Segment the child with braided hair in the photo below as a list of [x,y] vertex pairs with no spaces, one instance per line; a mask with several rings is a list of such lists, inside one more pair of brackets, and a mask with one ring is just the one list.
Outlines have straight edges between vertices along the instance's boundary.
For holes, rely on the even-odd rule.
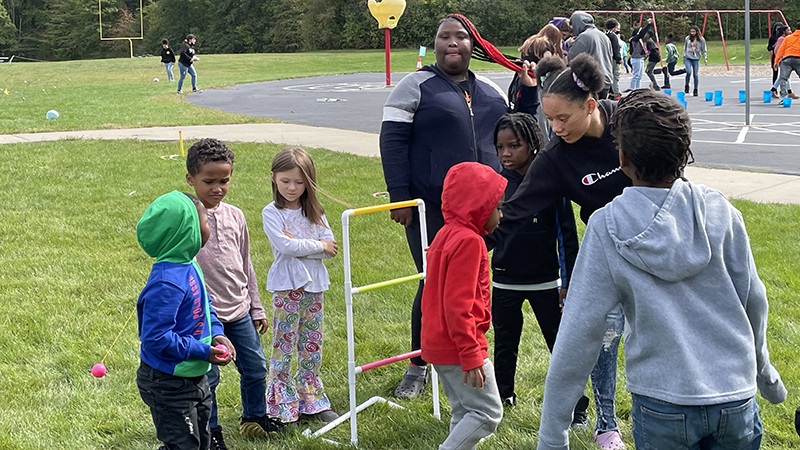
[[[495,247],[491,263],[493,273],[492,322],[495,334],[494,347],[495,376],[504,406],[516,406],[517,398],[514,388],[518,349],[523,327],[522,305],[527,299],[534,312],[547,346],[552,351],[561,318],[561,306],[567,291],[567,285],[578,250],[578,241],[571,201],[561,198],[543,211],[528,218],[521,230]],[[505,192],[505,198],[511,198],[519,186],[537,154],[544,146],[544,140],[534,117],[522,112],[503,115],[496,125],[494,141],[503,169],[501,174],[508,182]]]
[[[637,448],[718,448],[759,449],[762,431],[755,395],[757,391],[771,404],[784,401],[788,392],[770,361],[766,338],[768,305],[765,287],[758,276],[742,215],[719,191],[683,179],[683,169],[691,160],[691,122],[686,110],[674,99],[649,90],[637,90],[622,99],[611,119],[611,132],[618,142],[620,170],[633,180],[633,185],[592,215],[587,225],[546,380],[538,449],[568,449],[568,427],[572,413],[568,406],[580,396],[605,332],[606,314],[622,306],[629,326],[625,341],[627,386],[632,398],[633,437]],[[657,135],[660,139],[641,139]]]

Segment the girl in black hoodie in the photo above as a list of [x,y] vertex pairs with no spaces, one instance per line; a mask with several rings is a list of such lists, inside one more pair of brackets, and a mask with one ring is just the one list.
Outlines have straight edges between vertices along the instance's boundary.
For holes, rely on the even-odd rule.
[[[538,213],[564,197],[580,205],[580,218],[586,223],[592,212],[604,206],[633,183],[620,169],[618,151],[610,131],[610,119],[617,105],[617,101],[596,99],[596,95],[605,85],[602,69],[590,55],[582,54],[572,60],[568,69],[559,58],[543,58],[536,70],[542,95],[542,107],[555,135],[544,150],[534,159],[517,191],[502,207],[503,217],[497,230],[485,238],[489,249],[519,231],[531,215]],[[597,422],[595,426],[595,439],[602,448],[622,448],[622,441],[615,415],[616,365],[619,342],[624,326],[624,317],[620,308],[609,313],[606,336],[597,363],[592,374],[592,383],[597,411]],[[585,412],[576,411],[572,422],[586,422]]]

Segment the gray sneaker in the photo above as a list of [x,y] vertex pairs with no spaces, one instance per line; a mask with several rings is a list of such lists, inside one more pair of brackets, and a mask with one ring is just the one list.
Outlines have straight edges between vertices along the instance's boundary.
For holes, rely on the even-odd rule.
[[409,365],[402,380],[395,390],[393,396],[399,399],[409,399],[417,397],[422,393],[428,380],[428,370],[426,366]]

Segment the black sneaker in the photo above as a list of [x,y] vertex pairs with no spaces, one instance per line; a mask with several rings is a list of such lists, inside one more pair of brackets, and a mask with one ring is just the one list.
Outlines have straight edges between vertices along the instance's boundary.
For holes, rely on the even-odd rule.
[[210,450],[228,450],[223,438],[222,427],[218,426],[210,429],[211,437],[211,445]]
[[578,401],[574,409],[572,421],[570,425],[570,428],[578,430],[587,429],[589,428],[589,423],[587,411],[589,403],[589,398],[584,395]]
[[690,91],[690,85],[686,84],[688,85],[685,85],[685,94],[688,94]]
[[694,89],[693,91],[693,95],[694,97],[698,97],[698,89]]
[[512,394],[512,396],[510,397],[504,398],[502,399],[502,403],[503,407],[513,408],[516,407],[517,403],[517,398],[516,394]]
[[242,419],[240,425],[240,432],[243,436],[253,438],[259,438],[274,437],[284,430],[285,425],[279,421],[268,417],[269,416],[261,416],[263,417],[252,419]]
[[193,89],[193,93],[202,93],[203,91],[199,89]]

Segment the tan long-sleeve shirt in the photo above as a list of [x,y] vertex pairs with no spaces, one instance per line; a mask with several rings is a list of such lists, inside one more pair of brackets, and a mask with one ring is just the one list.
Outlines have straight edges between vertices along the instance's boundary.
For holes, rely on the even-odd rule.
[[211,235],[205,246],[201,249],[196,258],[203,272],[205,283],[220,321],[226,323],[238,320],[250,313],[252,320],[266,319],[266,314],[260,300],[255,273],[250,257],[249,234],[244,214],[240,209],[222,201],[216,210],[208,210],[207,214]]

